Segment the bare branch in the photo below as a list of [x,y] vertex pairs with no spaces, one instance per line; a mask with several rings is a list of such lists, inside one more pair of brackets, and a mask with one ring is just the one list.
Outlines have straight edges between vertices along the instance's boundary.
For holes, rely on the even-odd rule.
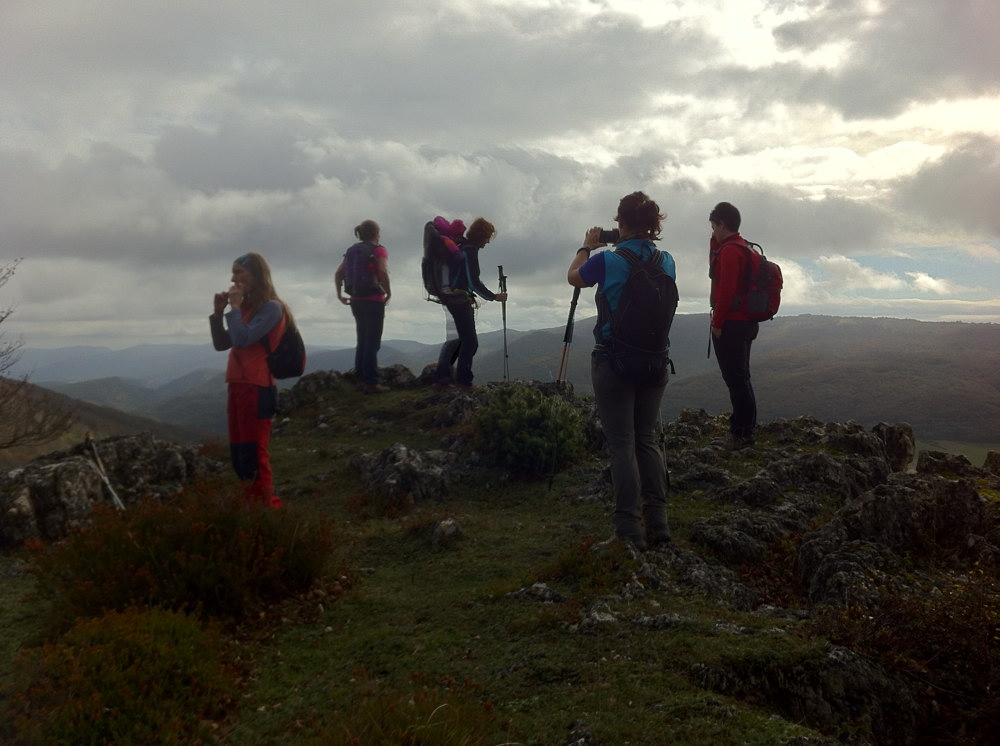
[[[13,379],[3,375],[20,360],[21,341],[4,341],[4,333],[0,331],[0,414],[0,451],[18,446],[40,445],[52,441],[69,429],[73,422],[74,413],[67,400],[41,388],[28,383],[27,378]],[[0,267],[0,289],[13,276],[21,259],[17,259]],[[13,307],[0,309],[0,325],[13,314]]]

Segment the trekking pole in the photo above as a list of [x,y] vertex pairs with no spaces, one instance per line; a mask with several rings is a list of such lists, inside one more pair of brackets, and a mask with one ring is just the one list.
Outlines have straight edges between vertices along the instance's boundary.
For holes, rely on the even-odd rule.
[[563,341],[564,345],[557,377],[557,382],[563,382],[568,362],[569,349],[573,339],[574,321],[575,312],[580,294],[580,288],[575,286],[571,302]]
[[[504,365],[504,383],[508,382],[509,376],[509,364],[507,340],[506,300],[501,302],[502,311],[503,333]],[[498,265],[499,283],[500,292],[506,294],[507,290],[506,282],[507,278],[504,274],[502,265]]]
[[125,506],[113,488],[107,475],[102,461],[99,455],[96,444],[90,431],[87,431],[85,439],[86,444],[89,445],[93,453],[97,471],[103,482],[110,494],[114,505],[120,510],[125,510]]

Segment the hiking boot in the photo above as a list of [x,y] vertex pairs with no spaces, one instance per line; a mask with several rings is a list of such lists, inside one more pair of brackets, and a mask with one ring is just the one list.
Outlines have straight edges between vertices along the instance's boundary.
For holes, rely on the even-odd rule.
[[736,451],[755,447],[755,442],[753,436],[741,436],[732,434],[723,442],[723,447],[727,450],[732,451]]
[[672,542],[671,536],[668,529],[664,531],[659,531],[647,532],[646,539],[646,544],[649,549],[654,549],[662,546],[671,544]]

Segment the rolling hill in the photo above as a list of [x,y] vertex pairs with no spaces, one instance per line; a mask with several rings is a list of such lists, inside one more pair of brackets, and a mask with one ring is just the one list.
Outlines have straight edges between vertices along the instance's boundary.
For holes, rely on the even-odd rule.
[[[882,421],[911,423],[921,439],[964,441],[1000,448],[1000,325],[926,322],[885,318],[806,316],[781,317],[763,324],[754,349],[752,368],[761,421],[807,415],[833,421],[853,420],[868,427]],[[31,380],[53,390],[91,404],[119,409],[148,419],[218,435],[225,433],[223,366],[225,357],[206,346],[142,346],[119,351],[83,347],[24,353],[35,371]],[[676,367],[664,401],[663,416],[669,419],[685,408],[702,408],[713,413],[728,410],[728,398],[713,357],[708,356],[708,319],[706,314],[676,316],[671,335],[671,355]],[[507,359],[512,379],[555,380],[559,367],[565,329],[561,328],[507,332]],[[565,377],[583,394],[590,392],[589,364],[594,316],[577,319]],[[417,373],[436,360],[439,346],[409,341],[385,340],[379,358],[380,366],[400,364]],[[482,333],[474,367],[479,383],[502,380],[504,367],[503,332]],[[310,349],[306,371],[351,369],[354,349]]]

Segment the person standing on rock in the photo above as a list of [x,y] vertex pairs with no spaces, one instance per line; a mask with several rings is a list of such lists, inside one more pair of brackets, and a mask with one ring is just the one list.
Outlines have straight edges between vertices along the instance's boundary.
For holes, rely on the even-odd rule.
[[506,302],[508,296],[506,292],[494,293],[485,286],[480,277],[479,253],[497,234],[493,224],[481,217],[477,217],[470,225],[464,237],[457,240],[460,250],[449,266],[450,284],[455,296],[445,302],[446,309],[454,322],[456,337],[445,342],[441,349],[434,379],[438,385],[451,384],[452,367],[455,363],[455,383],[463,387],[472,388],[473,382],[472,361],[478,349],[478,338],[475,323],[476,295],[488,301]]
[[753,447],[757,415],[757,408],[750,372],[750,352],[752,343],[758,335],[759,325],[737,301],[749,273],[750,250],[745,240],[739,233],[741,218],[739,210],[729,202],[719,202],[711,212],[709,218],[712,231],[710,241],[709,263],[712,343],[721,373],[728,390],[732,408],[729,436],[725,447],[735,450]]
[[655,432],[667,380],[667,350],[650,356],[649,373],[634,376],[618,368],[611,326],[626,306],[625,290],[634,287],[629,281],[634,271],[653,272],[660,282],[672,288],[672,299],[664,298],[664,311],[655,318],[643,317],[638,328],[642,330],[665,327],[664,342],[676,306],[675,263],[669,253],[659,251],[653,242],[660,238],[662,216],[659,206],[644,193],[635,192],[620,199],[615,219],[619,228],[614,250],[590,254],[608,244],[601,239],[601,229],[597,226],[587,231],[582,245],[569,266],[567,277],[569,284],[577,288],[597,286],[598,319],[594,330],[595,346],[591,359],[592,383],[598,412],[609,448],[612,483],[615,496],[614,524],[615,538],[630,543],[640,551],[669,543],[671,539],[666,510],[666,476],[663,457]]
[[232,284],[228,290],[214,294],[214,313],[209,317],[212,340],[216,351],[229,351],[225,378],[228,390],[227,411],[231,461],[237,476],[246,482],[245,496],[246,502],[281,507],[281,501],[274,493],[268,447],[272,422],[277,406],[277,387],[267,362],[268,352],[276,347],[290,318],[289,310],[276,294],[268,264],[261,255],[251,252],[238,257],[232,265]]
[[[384,393],[389,388],[379,383],[377,358],[384,326],[385,308],[391,295],[388,268],[388,252],[380,243],[380,227],[374,220],[365,220],[355,228],[354,232],[359,241],[349,248],[335,274],[336,294],[341,303],[350,306],[356,325],[356,337],[355,372],[360,390],[366,393]],[[342,293],[346,290],[349,298]]]

